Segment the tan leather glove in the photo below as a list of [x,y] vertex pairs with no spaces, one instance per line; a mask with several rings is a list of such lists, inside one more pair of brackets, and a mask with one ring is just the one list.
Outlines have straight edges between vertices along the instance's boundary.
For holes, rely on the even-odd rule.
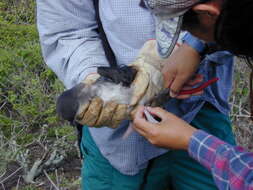
[[[81,124],[93,127],[98,127],[107,126],[115,129],[123,120],[131,119],[130,114],[136,107],[137,105],[145,103],[159,93],[163,87],[163,77],[161,70],[164,60],[160,59],[156,51],[156,42],[153,40],[145,43],[136,60],[132,64],[128,65],[138,71],[130,87],[125,87],[120,84],[116,84],[105,80],[97,74],[91,74],[80,84],[73,89],[73,95],[72,99],[75,99],[78,108],[75,112],[74,120]],[[62,103],[62,106],[57,107],[66,107],[66,104]]]
[[137,104],[142,105],[159,93],[163,88],[163,82],[164,84],[163,76],[161,72],[163,65],[164,64],[166,60],[160,58],[156,50],[156,42],[155,40],[151,40],[147,42],[146,42],[140,52],[137,58],[130,66],[132,66],[138,71],[136,77],[131,86],[133,90],[130,106],[136,106]]
[[99,80],[100,76],[98,73],[93,73],[91,74],[90,74],[85,78],[86,79],[81,82],[88,85],[91,85],[97,81],[98,78]]
[[[75,117],[75,119],[78,123],[92,127],[101,127],[105,126],[113,128],[116,128],[123,120],[127,119],[128,108],[130,93],[131,89],[127,87],[124,87],[119,84],[114,84],[110,82],[100,80],[85,87],[87,92],[82,92],[86,94],[91,94],[89,99],[85,98],[86,100],[79,103],[79,107]],[[123,93],[122,95],[119,93]]]

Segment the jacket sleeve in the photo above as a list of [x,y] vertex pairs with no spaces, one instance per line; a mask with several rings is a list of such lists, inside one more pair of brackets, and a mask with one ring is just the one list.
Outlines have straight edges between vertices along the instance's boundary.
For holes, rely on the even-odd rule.
[[192,35],[188,32],[185,32],[187,33],[183,36],[182,41],[187,44],[193,48],[199,53],[201,54],[204,51],[205,47],[205,42]]
[[221,190],[229,189],[234,190],[248,190],[253,189],[253,153],[251,153],[241,147],[237,146],[233,146],[213,136],[208,134],[203,131],[199,130],[192,136],[188,149],[189,153],[192,157],[198,161],[208,169],[212,174],[217,187]]
[[105,56],[101,41],[98,36],[97,29],[97,23],[96,23],[94,6],[92,0],[37,0],[37,25],[39,33],[43,56],[44,60],[49,67],[55,72],[58,77],[64,84],[69,89],[84,79],[89,74],[97,71],[97,66],[109,66]]

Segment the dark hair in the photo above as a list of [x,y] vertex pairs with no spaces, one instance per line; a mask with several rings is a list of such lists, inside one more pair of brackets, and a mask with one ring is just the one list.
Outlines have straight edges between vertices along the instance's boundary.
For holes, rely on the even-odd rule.
[[253,77],[253,35],[253,20],[252,22],[253,14],[253,0],[224,0],[223,7],[220,15],[217,21],[215,31],[215,39],[220,48],[227,50],[237,56],[245,59],[245,61],[251,70],[250,79],[250,97],[251,115],[251,119],[253,119],[253,81],[252,83]]
[[251,19],[253,16],[253,0],[224,0],[224,4],[220,15],[217,20],[215,34],[216,41],[222,48],[230,51],[234,54],[238,56],[245,56],[253,58],[253,40],[252,36],[253,32],[253,23]]

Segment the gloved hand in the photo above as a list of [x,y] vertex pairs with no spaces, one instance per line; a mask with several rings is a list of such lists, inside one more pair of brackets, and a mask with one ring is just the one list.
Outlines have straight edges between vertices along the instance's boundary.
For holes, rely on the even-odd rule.
[[81,124],[86,125],[93,127],[97,127],[106,126],[113,128],[117,127],[121,121],[127,118],[128,109],[132,90],[129,86],[135,77],[136,71],[130,67],[116,68],[101,67],[97,69],[99,74],[93,74],[89,75],[86,79],[79,84],[72,88],[66,91],[61,94],[57,101],[57,113],[63,118],[69,121],[75,121]]
[[136,60],[131,64],[128,66],[131,66],[137,70],[137,74],[134,81],[132,83],[131,87],[133,90],[130,106],[135,106],[138,104],[143,104],[147,102],[147,101],[151,99],[163,89],[164,83],[163,76],[161,72],[163,66],[166,61],[166,59],[161,59],[158,54],[156,50],[156,42],[155,40],[151,40],[147,42],[146,42],[140,52]]
[[[79,104],[80,105],[75,117],[75,119],[78,123],[90,126],[97,127],[107,126],[112,128],[116,128],[122,120],[127,119],[128,115],[128,110],[129,98],[131,95],[131,89],[120,84],[113,83],[106,78],[100,77],[97,81],[90,86],[85,87],[87,91],[86,90],[85,94],[91,94],[89,100],[90,101],[85,101]],[[87,97],[83,98],[87,100]]]
[[140,53],[135,61],[127,67],[119,68],[98,68],[98,72],[101,77],[96,80],[99,76],[98,74],[94,75],[91,75],[80,84],[69,90],[64,92],[59,98],[57,104],[57,110],[63,118],[72,121],[74,120],[81,124],[95,127],[108,126],[114,128],[118,126],[120,122],[126,119],[130,119],[130,114],[137,105],[143,104],[155,96],[163,87],[163,76],[161,72],[162,65],[165,60],[160,59],[156,51],[156,44],[154,40],[147,42],[141,50]]

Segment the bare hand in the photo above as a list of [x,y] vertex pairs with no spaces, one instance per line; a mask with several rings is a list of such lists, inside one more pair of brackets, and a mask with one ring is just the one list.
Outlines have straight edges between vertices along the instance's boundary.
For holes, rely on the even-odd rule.
[[[176,97],[180,91],[185,85],[188,86],[189,82],[192,83],[191,79],[194,78],[193,82],[201,82],[201,80],[198,76],[195,76],[195,73],[200,63],[200,57],[197,51],[193,49],[193,48],[186,44],[182,44],[179,48],[174,51],[165,64],[162,71],[164,78],[164,82],[165,88],[170,88],[170,94],[172,97]],[[190,96],[185,96],[182,98],[186,98]],[[199,95],[199,93],[197,94],[192,94],[195,95]]]
[[162,122],[156,123],[158,124],[151,123],[147,121],[144,115],[144,106],[139,106],[135,114],[133,123],[134,125],[134,129],[140,134],[145,137],[148,141],[157,146],[166,148],[179,149],[187,149],[191,137],[193,133],[197,130],[187,123],[176,116],[160,108],[147,108],[151,114],[160,118]]

